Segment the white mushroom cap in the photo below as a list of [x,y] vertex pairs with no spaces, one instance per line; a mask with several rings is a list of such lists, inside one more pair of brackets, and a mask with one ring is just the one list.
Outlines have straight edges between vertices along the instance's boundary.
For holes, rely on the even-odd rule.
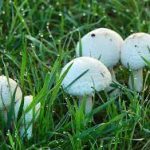
[[10,78],[7,79],[7,77],[2,75],[1,77],[0,75],[0,109],[5,108],[3,107],[7,107],[11,104],[12,100],[12,99],[15,93],[15,102],[22,99],[22,92],[20,88],[17,83],[17,82]]
[[[100,60],[105,65],[110,68],[111,68],[117,64],[120,58],[120,52],[121,46],[123,42],[123,40],[122,38],[119,34],[112,30],[104,28],[98,28],[88,33],[84,36],[82,37],[81,42],[82,43],[78,42],[76,49],[76,54],[77,56],[86,56],[93,57]],[[83,53],[80,55],[80,50]],[[81,44],[81,49],[80,47]]]
[[[34,107],[36,108],[32,108],[29,112],[25,113],[23,117],[24,117],[23,119],[22,126],[20,128],[20,132],[21,136],[24,136],[26,132],[27,136],[28,139],[32,137],[32,132],[33,122],[32,124],[33,119],[36,119],[38,116],[39,115],[40,103],[39,103]],[[32,102],[33,100],[33,96],[31,95],[27,96],[25,96],[24,99],[23,112],[27,109]],[[15,114],[16,118],[17,118],[21,102],[21,100],[17,102],[15,106]],[[33,118],[34,116],[35,118]]]
[[121,55],[121,60],[123,65],[128,68],[129,66],[130,68],[131,69],[136,70],[142,68],[146,65],[142,57],[143,57],[148,60],[150,60],[150,34],[144,33],[134,33],[125,39],[123,46],[122,44]]
[[[33,100],[33,96],[31,95],[27,96],[25,96],[24,99],[23,111],[25,111],[32,102]],[[30,110],[30,111],[25,114],[25,123],[30,123],[32,121],[33,117],[33,109]],[[16,117],[17,117],[19,110],[21,102],[22,101],[18,101],[15,106],[15,113]],[[37,114],[36,113],[39,113],[40,105],[40,103],[39,103],[35,106],[35,117],[36,117],[39,115]]]
[[[99,61],[96,59],[89,57],[78,57],[80,58],[76,58],[67,64],[65,66],[62,70],[61,75],[66,71],[71,64],[73,64],[72,65],[64,79],[62,83],[62,85],[66,92],[72,95],[76,96],[91,95],[93,94],[95,90],[98,91],[100,91],[106,88],[111,82],[111,75],[107,68]],[[75,81],[72,85],[68,87],[73,81]]]

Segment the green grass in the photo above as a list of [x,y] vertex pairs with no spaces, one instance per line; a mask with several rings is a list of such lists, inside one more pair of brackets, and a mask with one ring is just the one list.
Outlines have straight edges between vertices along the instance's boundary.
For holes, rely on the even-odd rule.
[[149,94],[150,90],[150,75],[148,66],[144,71],[145,83],[144,89],[140,95],[130,90],[126,87],[128,79],[128,70],[119,65],[116,68],[117,79],[122,84],[115,85],[121,89],[122,94],[119,98],[115,99],[109,97],[106,92],[96,93],[94,100],[94,108],[91,114],[85,116],[83,107],[78,108],[78,99],[67,95],[61,88],[61,79],[59,79],[60,72],[62,67],[75,56],[75,47],[81,36],[95,28],[102,27],[110,28],[120,33],[123,38],[134,32],[150,32],[150,0],[124,0],[120,1],[116,0],[102,0],[99,2],[94,0],[90,3],[85,0],[73,1],[61,0],[57,1],[45,0],[15,0],[12,2],[9,0],[0,0],[0,62],[1,74],[9,75],[9,77],[17,80],[22,89],[24,95],[33,94],[35,99],[28,110],[35,106],[36,103],[41,102],[41,106],[40,115],[34,124],[33,133],[33,137],[29,140],[20,138],[18,133],[19,121],[14,123],[14,131],[8,130],[7,132],[4,128],[3,117],[0,118],[0,149],[11,149],[16,150],[29,149],[47,149],[48,147],[54,150],[60,149],[69,150],[80,150],[84,149],[97,150],[102,150],[106,149],[113,150],[150,150],[150,98]]

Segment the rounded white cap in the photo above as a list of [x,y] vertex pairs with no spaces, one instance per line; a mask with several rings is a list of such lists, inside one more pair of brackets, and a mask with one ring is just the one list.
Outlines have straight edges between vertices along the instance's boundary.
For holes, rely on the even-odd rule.
[[[35,111],[35,117],[39,116],[38,115],[37,113],[39,113],[40,105],[40,103],[38,103],[35,107],[35,109],[32,109],[28,112],[26,113],[24,117],[25,117],[24,121],[25,119],[25,123],[30,123],[32,121],[33,117],[33,110]],[[29,96],[25,96],[24,99],[23,111],[25,111],[32,102],[33,100],[33,96],[31,95],[27,95]],[[15,106],[15,114],[17,118],[18,113],[21,103],[21,101],[18,101]]]
[[10,78],[6,78],[8,77],[2,75],[1,77],[0,75],[0,109],[2,109],[9,106],[11,103],[14,95],[15,93],[15,102],[22,99],[22,92],[20,88],[17,83],[17,82]]
[[[121,46],[123,42],[123,40],[121,36],[119,34],[112,30],[104,28],[98,28],[88,33],[84,36],[82,37],[81,42],[82,43],[78,42],[76,49],[76,55],[79,56],[86,56],[93,57],[101,61],[105,65],[110,68],[111,68],[117,64],[120,58],[120,52]],[[81,55],[80,53],[81,50]]]
[[[107,68],[99,61],[96,59],[89,57],[80,57],[76,58],[67,64],[65,66],[62,70],[61,75],[66,71],[71,64],[73,64],[67,73],[67,74],[63,80],[62,85],[65,91],[70,94],[76,96],[92,95],[96,89],[96,91],[100,91],[108,87],[111,82],[111,75]],[[74,84],[71,84],[72,83]]]
[[121,53],[121,61],[123,65],[127,68],[129,67],[131,69],[136,70],[142,68],[146,65],[142,57],[143,57],[148,60],[150,60],[150,34],[144,33],[134,33],[125,39],[123,46],[122,44]]

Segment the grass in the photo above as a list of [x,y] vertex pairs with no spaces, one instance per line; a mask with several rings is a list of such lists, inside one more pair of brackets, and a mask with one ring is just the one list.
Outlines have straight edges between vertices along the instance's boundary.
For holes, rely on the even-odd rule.
[[84,149],[97,150],[109,149],[110,150],[131,150],[146,150],[150,149],[150,98],[149,94],[150,88],[150,79],[149,66],[144,71],[145,82],[143,91],[139,94],[126,88],[129,71],[120,65],[116,67],[117,80],[122,84],[114,85],[121,89],[122,95],[116,99],[111,98],[105,92],[97,93],[94,99],[94,108],[91,114],[85,116],[83,107],[78,108],[78,99],[67,95],[61,88],[61,83],[62,79],[59,79],[60,72],[62,67],[75,56],[75,47],[79,39],[87,32],[99,27],[105,27],[110,28],[120,33],[123,38],[134,32],[150,32],[150,12],[149,14],[150,4],[149,0],[124,0],[120,1],[116,0],[102,0],[99,2],[95,0],[91,2],[82,0],[78,1],[69,1],[61,0],[57,1],[43,0],[13,0],[0,0],[0,55],[1,59],[0,63],[1,73],[9,76],[17,81],[21,87],[24,95],[33,94],[34,100],[27,111],[33,107],[39,102],[41,102],[40,116],[34,124],[33,133],[33,137],[29,140],[21,138],[18,133],[19,125],[19,121],[14,123],[14,130],[4,130],[3,119],[1,116],[0,133],[0,149],[11,149],[16,150],[29,149],[46,149],[50,148],[54,150],[60,149],[73,150],[80,150]]

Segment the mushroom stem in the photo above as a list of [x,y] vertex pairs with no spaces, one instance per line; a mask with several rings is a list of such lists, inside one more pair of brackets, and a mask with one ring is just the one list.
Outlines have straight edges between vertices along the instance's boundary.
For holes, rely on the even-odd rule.
[[[120,95],[120,90],[118,88],[116,89],[113,87],[110,86],[106,88],[106,90],[107,92],[110,92],[111,90],[112,92],[110,94],[111,97],[118,97]],[[110,71],[112,78],[112,83],[114,81],[114,82],[117,82],[116,77],[114,70],[112,68],[109,68],[109,71]],[[113,90],[113,91],[112,91]]]
[[20,128],[20,133],[21,137],[27,136],[27,137],[29,140],[32,136],[32,123],[28,128],[28,125],[25,125]]
[[111,80],[116,82],[117,80],[116,81],[116,76],[114,70],[111,68],[109,68],[110,73],[111,73],[112,78],[113,79]]
[[[93,105],[92,96],[88,96],[86,99],[85,108],[85,113],[87,114],[91,112],[92,110]],[[82,99],[83,101],[83,97],[80,97],[79,103],[79,107],[81,104]]]
[[2,114],[3,121],[7,123],[8,119],[8,114],[7,109],[2,109],[1,111],[0,109],[1,116]]
[[85,111],[86,114],[90,113],[92,110],[93,104],[92,100],[92,96],[88,96],[86,100]]
[[133,70],[132,75],[129,76],[129,79],[128,84],[130,88],[130,89],[134,90],[138,92],[141,92],[143,88],[143,69],[139,69],[137,70]]
[[[112,82],[115,81],[116,83],[117,79],[116,81],[116,76],[114,70],[111,68],[109,68],[110,74],[111,72]],[[110,86],[106,88],[107,93],[108,92],[114,89],[114,88]]]
[[8,116],[7,110],[3,110],[4,121],[7,122]]

